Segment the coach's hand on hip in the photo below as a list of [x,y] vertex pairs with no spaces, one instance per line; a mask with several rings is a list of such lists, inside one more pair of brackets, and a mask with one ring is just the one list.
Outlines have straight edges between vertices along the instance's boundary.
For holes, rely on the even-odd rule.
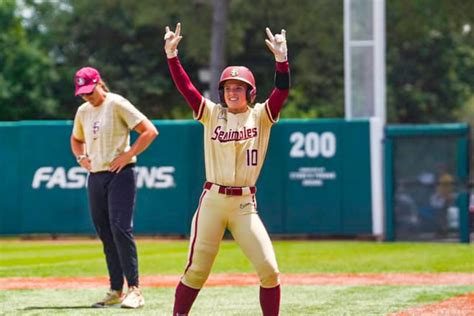
[[131,160],[134,155],[129,151],[122,153],[111,162],[109,167],[109,171],[112,172],[119,173]]
[[90,158],[86,155],[80,155],[77,157],[77,161],[79,165],[89,171],[91,171],[91,162]]

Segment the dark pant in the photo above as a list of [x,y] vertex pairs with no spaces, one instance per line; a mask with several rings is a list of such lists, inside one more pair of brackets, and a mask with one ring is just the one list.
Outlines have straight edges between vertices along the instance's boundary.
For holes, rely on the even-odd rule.
[[106,172],[90,173],[88,180],[88,184],[89,204],[92,218],[96,231],[102,242],[111,284],[111,289],[115,290],[119,290],[123,289],[124,275],[127,280],[128,286],[138,286],[138,262],[136,246],[132,233],[133,219],[133,213],[135,205],[136,190],[135,171],[132,164],[123,169],[118,173]]

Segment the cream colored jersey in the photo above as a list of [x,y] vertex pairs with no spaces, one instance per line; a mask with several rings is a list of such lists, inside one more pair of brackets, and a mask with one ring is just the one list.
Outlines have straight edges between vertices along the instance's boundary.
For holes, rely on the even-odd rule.
[[[108,92],[102,105],[95,107],[88,102],[81,105],[78,109],[74,120],[73,135],[77,140],[85,142],[87,154],[91,160],[92,167],[91,172],[105,171],[109,169],[109,165],[119,154],[130,149],[130,131],[146,118],[139,110],[126,99],[119,95]],[[130,161],[130,163],[136,162],[136,155]]]
[[230,113],[226,107],[203,98],[199,111],[194,117],[204,125],[204,144],[206,177],[207,181],[226,186],[254,186],[257,180],[263,164],[267,150],[272,125],[277,121],[273,119],[267,102],[255,104],[253,108],[249,106],[247,112],[235,114]]

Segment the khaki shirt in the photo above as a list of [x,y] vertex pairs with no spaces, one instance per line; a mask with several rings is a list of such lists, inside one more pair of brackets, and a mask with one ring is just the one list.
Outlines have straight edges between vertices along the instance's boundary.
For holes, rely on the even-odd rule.
[[[146,118],[138,109],[122,96],[109,92],[101,105],[97,107],[92,106],[89,102],[82,104],[78,109],[74,120],[73,137],[80,141],[86,142],[86,152],[90,159],[92,167],[91,172],[105,171],[109,169],[109,165],[119,154],[130,149],[130,131]],[[130,160],[130,164],[136,162],[136,155]]]
[[257,103],[253,108],[249,107],[245,113],[231,114],[226,107],[204,98],[197,113],[194,117],[204,125],[204,140],[206,175],[207,181],[226,186],[254,186],[261,170],[267,151],[271,127],[278,119],[273,119],[267,103]]

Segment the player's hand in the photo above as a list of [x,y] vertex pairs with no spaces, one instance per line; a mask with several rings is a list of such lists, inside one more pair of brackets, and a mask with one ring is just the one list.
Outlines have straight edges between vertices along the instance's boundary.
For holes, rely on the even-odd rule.
[[181,34],[180,36],[180,32],[181,26],[179,22],[178,22],[176,26],[175,32],[171,31],[169,27],[167,25],[165,28],[165,33],[164,37],[165,43],[164,47],[167,57],[168,58],[172,58],[177,56],[177,52],[178,52],[177,48],[179,43],[182,38]]
[[277,62],[282,62],[287,61],[287,52],[286,35],[286,31],[283,29],[281,30],[281,34],[277,34],[273,35],[270,29],[267,26],[266,31],[268,37],[265,41],[267,45],[270,50],[274,55]]
[[132,155],[129,150],[128,152],[124,152],[117,157],[110,163],[109,170],[111,172],[119,173],[130,161],[133,155]]
[[92,167],[91,166],[91,161],[89,157],[85,157],[87,158],[84,158],[79,161],[79,165],[85,169],[89,171],[91,171]]

